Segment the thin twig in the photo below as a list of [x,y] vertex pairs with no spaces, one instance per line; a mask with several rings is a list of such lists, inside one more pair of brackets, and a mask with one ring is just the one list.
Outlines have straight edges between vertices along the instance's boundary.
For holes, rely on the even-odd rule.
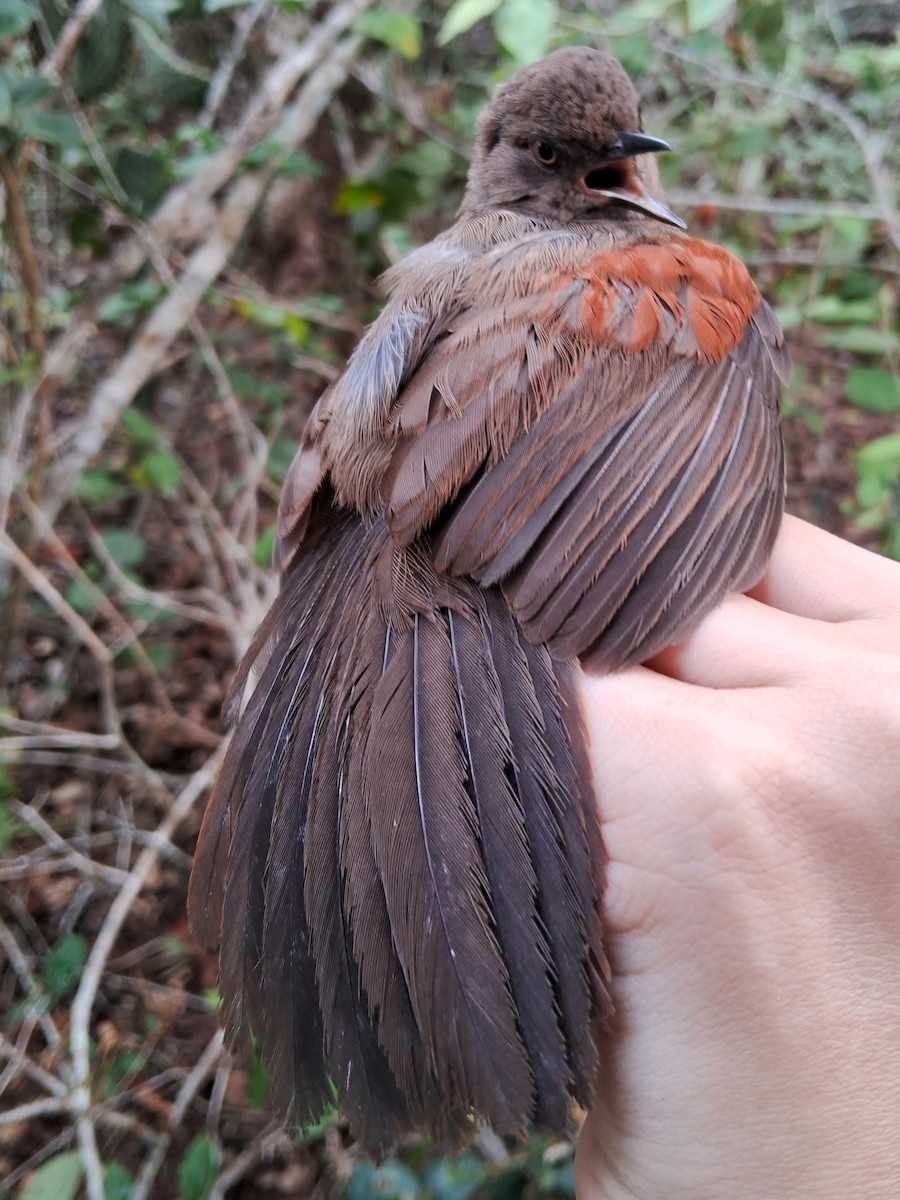
[[19,1122],[28,1121],[36,1117],[45,1116],[55,1116],[68,1111],[68,1103],[65,1099],[53,1098],[44,1098],[23,1104],[0,1113],[0,1126],[12,1125]]
[[[10,730],[25,737],[36,746],[69,746],[102,750],[112,750],[116,748],[117,742],[108,734],[93,734],[82,731],[75,731],[51,724],[20,719],[9,714],[0,712],[0,727]],[[3,746],[9,746],[14,739],[6,738],[3,742]]]
[[258,1136],[219,1173],[209,1193],[209,1200],[223,1200],[228,1190],[242,1179],[259,1162],[269,1158],[280,1151],[286,1155],[292,1151],[292,1143],[282,1129],[268,1129]]
[[181,1124],[189,1105],[206,1078],[215,1068],[221,1057],[224,1044],[224,1033],[220,1028],[210,1040],[191,1071],[182,1084],[172,1108],[169,1121],[171,1127],[176,1127]]
[[80,615],[72,608],[61,594],[6,533],[0,531],[0,555],[13,563],[36,593],[37,592],[89,650],[99,662],[109,663],[111,657],[107,647]]
[[81,0],[62,29],[52,52],[41,65],[41,74],[50,79],[57,79],[66,67],[88,23],[99,12],[104,0]]
[[47,846],[59,853],[69,869],[90,878],[100,878],[115,886],[122,886],[128,876],[128,872],[99,863],[81,853],[69,842],[58,835],[32,806],[13,800],[11,806],[16,816],[28,824],[36,834],[42,838]]
[[68,1091],[66,1085],[58,1078],[42,1068],[21,1050],[7,1039],[4,1034],[0,1031],[0,1057],[6,1060],[21,1071],[26,1074],[47,1091],[58,1098],[66,1096]]
[[43,369],[22,393],[4,430],[0,451],[0,529],[8,526],[10,501],[21,481],[19,458],[27,429],[30,414],[39,394],[44,387],[72,379],[84,348],[96,333],[96,328],[90,321],[83,321],[68,329],[52,347],[46,358]]
[[76,1118],[75,1126],[84,1178],[86,1194],[89,1200],[105,1200],[104,1175],[93,1119],[82,1113]]
[[206,91],[205,105],[198,122],[200,128],[211,129],[229,89],[235,71],[252,30],[268,6],[270,0],[254,0],[254,2],[242,11],[238,19],[231,44],[221,58]]
[[692,209],[708,207],[750,212],[772,216],[805,216],[818,217],[824,220],[847,217],[867,221],[883,221],[883,212],[875,205],[808,200],[804,198],[795,199],[754,195],[736,195],[715,191],[667,189],[666,194],[668,200],[676,207]]
[[92,550],[119,591],[130,600],[140,602],[184,618],[199,625],[207,624],[229,630],[231,623],[228,619],[231,611],[221,598],[205,591],[203,598],[208,601],[208,607],[188,603],[173,594],[152,589],[126,575],[110,553],[105,543],[92,523],[86,511],[82,507],[81,512],[91,545]]
[[60,1045],[61,1038],[51,1017],[45,1012],[41,1012],[37,1005],[43,995],[42,990],[35,979],[26,955],[19,946],[14,935],[4,920],[0,917],[0,943],[10,964],[17,975],[28,1000],[36,1003],[37,1018],[48,1045],[54,1047]]
[[9,208],[9,223],[21,270],[28,323],[28,334],[38,372],[42,369],[45,356],[45,341],[40,313],[41,283],[19,172],[22,161],[21,156],[15,161],[11,160],[5,152],[0,152],[0,178],[5,186]]
[[62,1150],[69,1146],[73,1139],[75,1129],[71,1126],[67,1126],[60,1134],[46,1142],[36,1151],[0,1181],[0,1195],[8,1194],[11,1188],[30,1172]]

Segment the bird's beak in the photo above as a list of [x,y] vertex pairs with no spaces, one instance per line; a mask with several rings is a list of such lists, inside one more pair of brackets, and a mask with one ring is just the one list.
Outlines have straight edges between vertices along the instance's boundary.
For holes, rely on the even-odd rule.
[[[601,187],[591,187],[590,180],[592,175],[602,178],[604,172],[602,167],[596,172],[589,172],[584,182],[592,194],[604,196],[681,229],[687,229],[686,223],[664,204],[645,189],[632,165],[628,162],[628,169],[622,170],[620,180],[616,186]],[[638,132],[619,131],[613,144],[605,149],[603,157],[604,164],[630,159],[636,155],[668,151],[672,148],[666,141]]]
[[604,158],[608,161],[632,157],[640,154],[666,152],[671,151],[671,145],[664,140],[647,135],[641,132],[621,132],[617,133],[616,140],[604,151]]

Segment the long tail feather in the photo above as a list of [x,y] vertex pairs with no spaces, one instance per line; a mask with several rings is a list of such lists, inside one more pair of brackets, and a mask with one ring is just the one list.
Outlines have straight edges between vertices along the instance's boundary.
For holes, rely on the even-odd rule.
[[368,528],[355,515],[318,515],[322,526],[309,551],[296,561],[238,676],[241,688],[255,669],[261,676],[238,727],[206,821],[192,894],[192,920],[210,942],[220,941],[223,1014],[232,1043],[258,1037],[278,1112],[297,1123],[312,1120],[330,1099],[329,1073],[356,1138],[379,1156],[407,1129],[425,1129],[442,1144],[457,1145],[472,1134],[476,1117],[504,1132],[520,1132],[529,1121],[558,1131],[565,1127],[571,1099],[589,1103],[597,1068],[591,1024],[607,1010],[596,888],[602,879],[602,859],[571,669],[525,641],[499,591],[437,575],[421,545],[396,550],[382,521]]

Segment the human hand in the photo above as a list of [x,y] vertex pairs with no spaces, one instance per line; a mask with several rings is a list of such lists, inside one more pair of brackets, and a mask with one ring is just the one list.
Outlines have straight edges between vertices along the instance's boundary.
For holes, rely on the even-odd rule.
[[601,1046],[603,1066],[597,1104],[585,1122],[575,1159],[579,1200],[895,1200],[900,1193],[900,567],[789,517],[780,532],[768,574],[752,597],[734,596],[708,617],[682,646],[617,676],[584,679],[584,699],[609,861],[605,914],[616,1013]]

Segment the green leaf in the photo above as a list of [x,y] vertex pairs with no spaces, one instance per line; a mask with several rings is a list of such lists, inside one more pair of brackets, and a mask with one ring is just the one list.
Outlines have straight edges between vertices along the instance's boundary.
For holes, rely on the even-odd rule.
[[379,229],[380,238],[390,261],[396,261],[412,251],[415,247],[415,243],[410,233],[409,227],[401,221],[383,223]]
[[416,1200],[421,1194],[420,1184],[415,1174],[401,1162],[394,1160],[389,1160],[376,1167],[368,1163],[358,1164],[347,1184],[344,1194],[346,1200]]
[[134,481],[142,490],[153,491],[169,499],[176,494],[181,482],[181,470],[177,459],[168,451],[157,449],[146,453],[132,471]]
[[243,400],[254,399],[262,385],[260,379],[242,368],[229,363],[224,363],[224,370],[236,397]]
[[858,407],[872,411],[886,413],[900,412],[900,380],[894,373],[879,369],[858,367],[848,370],[845,387],[847,398]]
[[875,439],[860,448],[855,455],[857,466],[860,471],[871,472],[889,470],[895,467],[900,468],[900,432],[895,432]]
[[124,0],[125,6],[140,20],[147,23],[162,36],[168,36],[170,29],[168,16],[179,8],[181,0]]
[[131,45],[131,33],[127,11],[118,0],[106,0],[88,23],[78,43],[75,58],[75,91],[80,100],[96,99],[113,87],[126,73]]
[[83,936],[76,934],[70,934],[59,939],[51,949],[44,963],[41,978],[44,988],[52,998],[58,999],[74,989],[80,979],[87,956],[87,945]]
[[89,589],[87,585],[78,579],[70,581],[65,589],[64,594],[67,603],[79,613],[84,616],[91,617],[96,612],[97,604],[95,593]]
[[257,1047],[254,1047],[254,1052],[249,1070],[247,1090],[247,1099],[251,1107],[257,1108],[265,1103],[268,1092],[268,1078],[262,1058]]
[[162,285],[156,280],[148,278],[125,284],[120,290],[107,297],[98,307],[97,316],[99,320],[112,323],[117,323],[134,314],[145,310],[158,300],[163,291]]
[[73,1200],[82,1178],[82,1167],[80,1150],[63,1152],[50,1158],[35,1170],[19,1195],[19,1200]]
[[653,42],[646,30],[639,30],[625,35],[612,38],[612,48],[615,56],[631,76],[642,74],[650,70],[656,54]]
[[832,294],[815,297],[804,306],[804,319],[825,324],[840,324],[849,323],[870,324],[878,321],[881,315],[881,309],[877,302],[865,300],[845,300],[837,295]]
[[19,115],[18,126],[22,136],[45,144],[58,146],[64,149],[82,146],[81,134],[77,124],[71,114],[59,112],[35,112],[27,111]]
[[199,1134],[191,1141],[177,1170],[177,1177],[180,1194],[183,1200],[203,1200],[208,1194],[215,1180],[219,1157],[217,1149],[206,1134]]
[[161,437],[161,432],[154,423],[136,408],[129,408],[123,413],[122,424],[135,442],[145,445],[156,445]]
[[494,14],[493,23],[498,40],[518,65],[527,65],[543,57],[549,49],[551,36],[557,19],[557,10],[554,0],[506,0]]
[[417,59],[421,51],[421,23],[414,17],[405,13],[393,11],[386,8],[378,8],[363,13],[353,24],[354,31],[367,38],[378,41],[395,50],[408,60]]
[[226,9],[245,5],[248,0],[204,0],[203,7],[204,11],[208,13],[214,13]]
[[503,0],[455,0],[445,17],[440,28],[437,39],[439,45],[444,45],[469,29],[481,20],[493,14],[500,6]]
[[374,182],[367,180],[346,180],[341,186],[334,203],[334,212],[340,214],[349,214],[382,206],[384,202],[384,196],[381,190]]
[[101,536],[104,545],[111,558],[124,571],[132,570],[143,561],[146,550],[146,543],[141,535],[131,529],[111,529],[104,532]]
[[27,32],[36,16],[33,6],[26,0],[3,0],[0,10],[0,40],[10,39]]
[[103,1185],[104,1189],[104,1200],[130,1200],[134,1185],[134,1179],[128,1170],[115,1160],[105,1164]]
[[124,191],[139,212],[148,213],[154,208],[164,193],[170,181],[170,175],[167,158],[161,151],[138,149],[126,145],[118,148],[112,158],[113,169]]
[[136,39],[140,58],[144,73],[155,97],[162,99],[169,105],[175,106],[197,104],[202,102],[209,80],[208,72],[182,56],[146,21],[135,21],[132,26]]
[[288,339],[296,345],[303,345],[309,336],[309,325],[306,320],[286,308],[261,302],[239,300],[234,303],[235,309],[244,315],[262,325],[284,331],[288,335]]
[[324,167],[308,155],[300,151],[294,151],[285,157],[278,167],[276,174],[280,177],[287,178],[307,176],[312,177],[323,177],[326,173]]
[[[0,794],[0,855],[5,854],[14,839],[23,827],[10,810],[8,799]],[[8,769],[6,764],[0,764],[0,779],[8,779]]]
[[280,156],[283,150],[282,144],[273,138],[265,138],[253,144],[244,155],[240,164],[245,167],[253,167],[264,166]]
[[437,1200],[468,1200],[486,1182],[490,1172],[490,1167],[470,1153],[458,1157],[454,1156],[443,1157],[427,1166],[424,1173],[427,1187]]
[[275,482],[282,483],[285,477],[296,452],[296,443],[293,439],[283,437],[275,439],[269,449],[266,466],[267,472]]
[[253,550],[253,557],[256,564],[261,568],[267,568],[271,566],[275,536],[275,529],[274,525],[262,531],[256,540]]
[[692,32],[707,29],[732,12],[734,0],[686,0],[686,18],[688,30]]
[[762,62],[771,70],[778,70],[785,61],[787,47],[781,35],[784,23],[784,7],[780,0],[740,0],[738,7],[738,21],[740,29],[755,40]]
[[170,642],[156,641],[145,646],[145,653],[152,666],[159,671],[167,670],[172,666],[175,658],[175,648]]
[[10,97],[15,105],[25,107],[38,103],[47,97],[54,90],[51,81],[33,72],[23,76],[7,76],[6,80]]
[[86,469],[81,476],[75,488],[77,497],[89,508],[119,496],[123,493],[123,485],[108,468],[98,466]]
[[856,353],[881,356],[900,352],[900,336],[892,330],[863,325],[851,325],[844,328],[824,330],[817,335],[817,340],[820,345],[836,349],[848,350]]

